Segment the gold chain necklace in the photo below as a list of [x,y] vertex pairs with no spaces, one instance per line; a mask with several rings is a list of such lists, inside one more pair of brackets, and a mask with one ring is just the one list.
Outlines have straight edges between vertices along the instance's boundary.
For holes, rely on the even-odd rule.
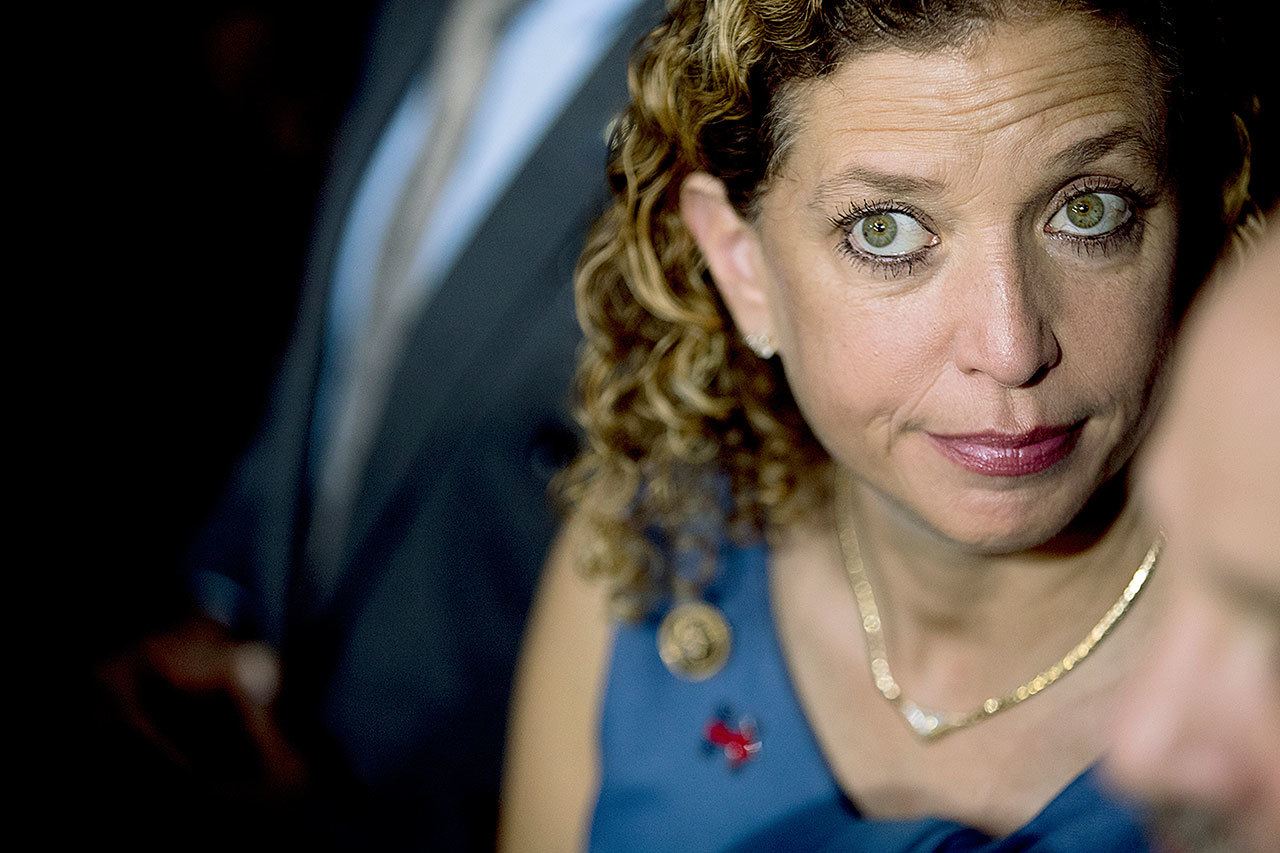
[[1163,535],[1156,538],[1119,598],[1084,638],[1061,659],[1006,695],[989,697],[972,711],[951,713],[928,710],[904,696],[890,669],[879,611],[850,521],[852,514],[848,483],[838,485],[837,525],[843,559],[861,617],[861,624],[867,639],[866,648],[872,676],[879,691],[900,713],[916,736],[927,742],[934,741],[951,732],[974,724],[1014,706],[1039,693],[1057,681],[1089,655],[1127,611],[1140,592],[1156,565],[1163,542]]

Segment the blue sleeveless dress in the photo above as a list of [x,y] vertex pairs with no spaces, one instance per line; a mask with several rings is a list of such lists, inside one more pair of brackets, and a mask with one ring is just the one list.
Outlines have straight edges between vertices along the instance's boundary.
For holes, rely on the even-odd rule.
[[[1052,851],[1056,853],[1099,853],[1149,850],[1137,811],[1105,795],[1092,768],[1079,776],[1026,825],[1006,838],[996,838],[946,819],[866,820],[840,789],[822,755],[792,687],[774,625],[766,570],[767,552],[763,544],[740,548],[726,542],[721,548],[717,577],[703,595],[724,612],[733,630],[733,650],[723,670],[705,682],[690,683],[671,676],[656,653],[656,633],[660,616],[616,630],[601,722],[602,779],[590,832],[591,851],[723,851],[727,850],[896,851]],[[735,767],[729,756],[736,746],[746,758]],[[741,751],[749,743],[759,744],[754,751]]]

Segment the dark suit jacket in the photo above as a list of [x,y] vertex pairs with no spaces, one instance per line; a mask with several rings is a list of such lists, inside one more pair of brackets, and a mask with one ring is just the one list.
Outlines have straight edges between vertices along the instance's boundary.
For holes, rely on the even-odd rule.
[[275,387],[266,422],[196,553],[195,566],[238,579],[248,597],[252,631],[282,649],[285,682],[282,709],[292,734],[318,765],[330,798],[314,819],[336,820],[351,837],[454,849],[490,846],[509,685],[527,606],[556,523],[547,495],[548,478],[575,451],[567,404],[577,342],[570,277],[587,227],[604,205],[605,126],[625,101],[625,63],[632,47],[659,15],[658,2],[644,2],[482,224],[411,333],[356,504],[335,604],[316,613],[296,594],[309,509],[304,465],[329,282],[341,227],[372,151],[412,77],[432,48],[445,3],[395,0],[381,14],[360,92],[341,132],[315,229],[299,322]]

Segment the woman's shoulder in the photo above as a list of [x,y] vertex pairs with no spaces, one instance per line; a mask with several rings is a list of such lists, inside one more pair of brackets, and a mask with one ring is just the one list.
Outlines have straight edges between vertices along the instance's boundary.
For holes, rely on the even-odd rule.
[[597,785],[599,700],[607,663],[611,629],[604,586],[581,575],[577,561],[587,529],[576,519],[569,519],[553,546],[533,606],[516,675],[508,733],[501,805],[499,846],[505,849],[581,849]]

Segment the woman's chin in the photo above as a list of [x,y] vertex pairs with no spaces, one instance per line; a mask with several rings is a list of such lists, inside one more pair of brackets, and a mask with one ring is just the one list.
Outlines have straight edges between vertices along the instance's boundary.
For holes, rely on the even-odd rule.
[[976,554],[991,556],[1016,553],[1034,549],[1054,538],[1061,529],[1060,527],[1029,527],[1025,525],[1014,529],[1009,529],[1000,525],[980,526],[971,524],[965,527],[937,530],[941,535],[960,546],[963,550]]
[[1090,496],[1086,493],[1073,500],[1061,492],[1050,495],[1012,495],[1007,493],[993,497],[987,494],[980,499],[959,499],[944,503],[933,502],[932,510],[921,513],[921,517],[935,532],[966,550],[976,554],[992,555],[1007,554],[1035,549],[1052,540],[1068,528]]

